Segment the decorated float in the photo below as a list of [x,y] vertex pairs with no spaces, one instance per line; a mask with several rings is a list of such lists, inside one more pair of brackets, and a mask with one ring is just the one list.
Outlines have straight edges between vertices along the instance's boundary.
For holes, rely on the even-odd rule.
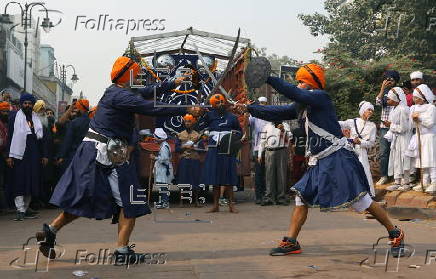
[[[231,103],[243,103],[247,102],[250,90],[246,82],[244,74],[250,61],[256,58],[249,39],[240,36],[240,29],[235,36],[230,36],[196,30],[191,27],[185,30],[150,35],[131,38],[127,52],[140,58],[143,69],[142,78],[144,85],[179,77],[189,72],[193,73],[189,81],[183,83],[175,89],[153,97],[157,101],[163,102],[168,106],[196,106],[205,108],[209,107],[208,102],[209,97],[216,93],[223,93]],[[183,127],[182,117],[178,116],[162,118],[157,118],[137,116],[137,131],[143,131],[147,130],[152,131],[157,127],[163,128],[169,136],[174,138],[178,132],[182,131]],[[144,132],[140,142],[139,173],[144,185],[149,184],[152,166],[149,157],[149,153],[158,151],[159,145]],[[250,168],[250,143],[245,142],[238,155],[240,182],[239,188],[252,187]],[[248,118],[235,111],[233,112],[237,114],[244,133],[248,133]],[[172,147],[175,171],[177,169],[178,157],[174,147],[174,139],[169,141]],[[255,80],[252,87],[257,85]]]

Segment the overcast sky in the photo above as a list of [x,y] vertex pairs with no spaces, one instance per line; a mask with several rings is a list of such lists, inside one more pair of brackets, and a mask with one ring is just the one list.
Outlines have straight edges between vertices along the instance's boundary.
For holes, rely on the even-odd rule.
[[[82,90],[94,106],[110,83],[109,75],[114,60],[123,53],[128,44],[130,37],[170,31],[182,30],[192,26],[196,29],[227,35],[236,36],[238,26],[241,28],[241,36],[248,38],[258,47],[266,47],[269,53],[275,53],[279,55],[287,55],[295,59],[306,61],[320,57],[312,53],[326,44],[326,38],[311,36],[307,27],[303,26],[297,15],[303,13],[323,12],[323,1],[319,0],[294,1],[284,0],[216,0],[212,1],[208,0],[196,1],[192,0],[174,1],[126,0],[77,0],[73,1],[45,0],[46,5],[49,9],[60,10],[62,14],[62,22],[47,34],[42,34],[41,43],[51,45],[55,50],[55,56],[61,64],[74,64],[80,80],[73,88],[75,96]],[[164,19],[165,31],[134,30],[126,34],[126,30],[99,31],[87,29],[84,23],[79,23],[91,19],[98,19],[99,15],[106,15],[113,20],[122,19]],[[59,14],[52,14],[52,21],[57,22],[59,18]],[[7,13],[17,13],[14,7]],[[75,29],[76,21],[78,22],[76,31]]]

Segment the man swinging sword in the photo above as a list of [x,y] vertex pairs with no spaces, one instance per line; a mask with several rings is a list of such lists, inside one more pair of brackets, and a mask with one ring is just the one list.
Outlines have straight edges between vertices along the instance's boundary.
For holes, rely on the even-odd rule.
[[388,232],[391,246],[391,252],[394,257],[404,256],[404,232],[392,224],[385,210],[372,200],[369,194],[369,185],[362,166],[347,140],[342,134],[333,103],[328,93],[324,91],[325,85],[324,69],[317,64],[309,64],[300,68],[296,74],[297,86],[288,83],[277,77],[269,77],[267,81],[277,92],[296,102],[295,104],[280,106],[263,106],[255,104],[247,105],[239,105],[242,110],[247,110],[252,116],[270,121],[278,121],[296,119],[300,107],[305,106],[306,130],[309,139],[307,148],[310,167],[303,177],[291,189],[296,192],[297,196],[295,200],[296,206],[293,211],[288,232],[278,247],[271,250],[269,255],[280,256],[292,254],[300,254],[302,250],[297,240],[300,231],[306,220],[308,213],[308,207],[318,207],[322,210],[326,210],[345,207],[351,207],[359,212],[368,211],[385,227]]
[[[132,74],[134,85],[141,67],[132,58],[122,56],[118,58],[114,63],[111,74],[112,85],[108,87],[98,104],[98,110],[90,123],[88,132],[68,167],[56,187],[50,202],[64,210],[49,224],[44,224],[42,231],[35,234],[40,244],[39,250],[46,256],[52,259],[56,257],[54,249],[56,234],[63,227],[79,217],[93,218],[99,220],[119,215],[117,248],[114,253],[115,259],[115,264],[132,264],[142,260],[144,254],[138,254],[133,251],[133,245],[128,246],[130,237],[134,227],[136,218],[151,213],[146,201],[144,193],[140,191],[134,161],[128,164],[128,159],[126,154],[127,146],[132,140],[135,113],[152,116],[164,116],[185,115],[191,109],[155,106],[154,101],[144,100],[156,94],[169,91],[174,88],[183,81],[185,76],[170,82],[163,82],[157,85],[139,89],[134,93],[130,88],[130,75]],[[129,198],[133,189],[134,202]],[[116,151],[111,154],[111,147]]]

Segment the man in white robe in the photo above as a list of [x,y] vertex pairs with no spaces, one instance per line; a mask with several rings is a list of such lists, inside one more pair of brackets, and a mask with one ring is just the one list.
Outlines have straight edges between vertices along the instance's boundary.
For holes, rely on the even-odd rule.
[[372,176],[370,169],[370,166],[368,158],[368,150],[375,145],[377,129],[375,123],[368,120],[373,114],[374,110],[374,106],[370,102],[362,101],[359,105],[359,112],[360,118],[349,119],[345,121],[339,121],[341,128],[350,130],[350,138],[353,142],[356,153],[358,154],[359,160],[362,164],[364,168],[365,172],[370,188],[371,196],[374,197],[375,193]]
[[153,136],[157,139],[160,144],[158,156],[151,155],[151,159],[155,160],[154,168],[155,180],[156,186],[160,188],[159,190],[160,196],[159,202],[156,203],[156,209],[169,208],[169,185],[171,184],[174,177],[173,169],[171,159],[171,149],[169,143],[166,141],[168,137],[164,130],[161,128],[156,128]]
[[402,191],[407,191],[411,189],[410,180],[410,172],[411,168],[410,157],[405,155],[411,138],[411,130],[409,118],[409,107],[407,106],[406,97],[403,90],[399,87],[394,87],[388,91],[388,105],[395,107],[390,113],[388,121],[385,121],[386,125],[389,126],[389,130],[385,137],[387,139],[391,142],[391,149],[389,159],[388,174],[394,176],[394,184],[385,188],[389,191],[399,190]]
[[415,132],[409,145],[409,150],[416,163],[415,164],[415,168],[422,168],[422,186],[421,183],[412,189],[420,192],[424,190],[429,193],[436,193],[436,108],[433,104],[434,99],[434,95],[430,88],[426,84],[421,84],[414,89],[413,94],[413,98],[415,105],[410,108],[410,115],[411,125],[416,128]]

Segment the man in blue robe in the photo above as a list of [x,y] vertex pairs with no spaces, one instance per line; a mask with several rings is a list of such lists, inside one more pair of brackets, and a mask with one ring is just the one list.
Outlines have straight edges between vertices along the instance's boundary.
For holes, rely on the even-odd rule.
[[404,234],[402,230],[394,226],[387,215],[386,211],[369,197],[369,187],[363,167],[354,151],[342,134],[333,103],[328,93],[324,91],[325,85],[324,70],[316,64],[310,64],[302,67],[296,73],[297,86],[288,83],[279,78],[269,77],[267,81],[277,92],[296,102],[290,105],[282,106],[262,106],[253,104],[245,107],[253,116],[270,121],[278,121],[296,119],[299,113],[303,111],[308,137],[308,146],[309,168],[305,174],[291,189],[297,193],[296,206],[293,212],[288,232],[279,246],[271,250],[270,255],[279,256],[301,253],[301,248],[297,240],[298,235],[307,218],[308,207],[318,207],[322,210],[326,210],[344,207],[352,207],[357,211],[368,211],[387,229],[392,247],[392,255],[401,257],[402,251]]
[[31,211],[29,207],[32,197],[39,198],[41,193],[41,164],[46,165],[48,161],[46,149],[43,140],[44,135],[43,130],[43,126],[37,114],[32,110],[36,100],[33,95],[27,93],[23,93],[20,98],[20,111],[9,113],[9,122],[8,157],[6,160],[7,164],[11,169],[8,187],[13,195],[17,213],[15,221],[21,221],[26,218],[36,218],[35,213]]
[[[238,141],[242,136],[242,131],[237,116],[227,110],[226,106],[227,101],[223,94],[213,94],[209,101],[212,106],[211,110],[204,114],[203,118],[201,119],[202,123],[209,131],[208,148],[207,153],[202,171],[202,177],[200,183],[209,186],[213,186],[213,207],[207,212],[212,213],[219,212],[219,199],[221,192],[221,187],[223,186],[229,200],[228,204],[230,213],[239,213],[235,207],[233,201],[233,187],[238,185],[237,164],[236,154],[229,153],[230,138],[238,138]],[[226,141],[226,136],[229,141]]]
[[90,119],[88,115],[89,109],[89,101],[82,99],[77,101],[74,105],[78,112],[76,118],[72,120],[66,128],[66,132],[64,140],[62,143],[59,153],[57,156],[57,161],[58,165],[65,169],[68,167],[77,149],[80,145],[87,132],[89,127]]
[[[154,101],[150,101],[143,99],[153,96],[156,89],[156,95],[171,90],[183,81],[183,77],[169,82],[165,82],[133,91],[130,87],[130,75],[134,83],[138,82],[136,78],[141,67],[129,57],[121,57],[116,60],[111,73],[112,85],[108,87],[98,104],[98,109],[89,126],[89,130],[56,187],[50,202],[64,211],[52,221],[50,225],[44,224],[42,231],[36,234],[37,238],[40,243],[40,250],[46,257],[55,258],[56,254],[54,249],[56,234],[61,228],[79,217],[94,218],[98,220],[110,218],[115,214],[119,213],[118,236],[117,248],[114,253],[116,265],[137,263],[144,260],[144,254],[136,254],[128,243],[137,217],[151,213],[147,204],[144,189],[140,189],[134,160],[129,161],[121,155],[125,149],[123,144],[111,154],[110,143],[123,142],[133,143],[132,137],[134,126],[134,114],[153,116],[185,115],[189,109],[183,108],[169,108],[155,105]],[[126,163],[119,163],[118,159],[122,159]]]

